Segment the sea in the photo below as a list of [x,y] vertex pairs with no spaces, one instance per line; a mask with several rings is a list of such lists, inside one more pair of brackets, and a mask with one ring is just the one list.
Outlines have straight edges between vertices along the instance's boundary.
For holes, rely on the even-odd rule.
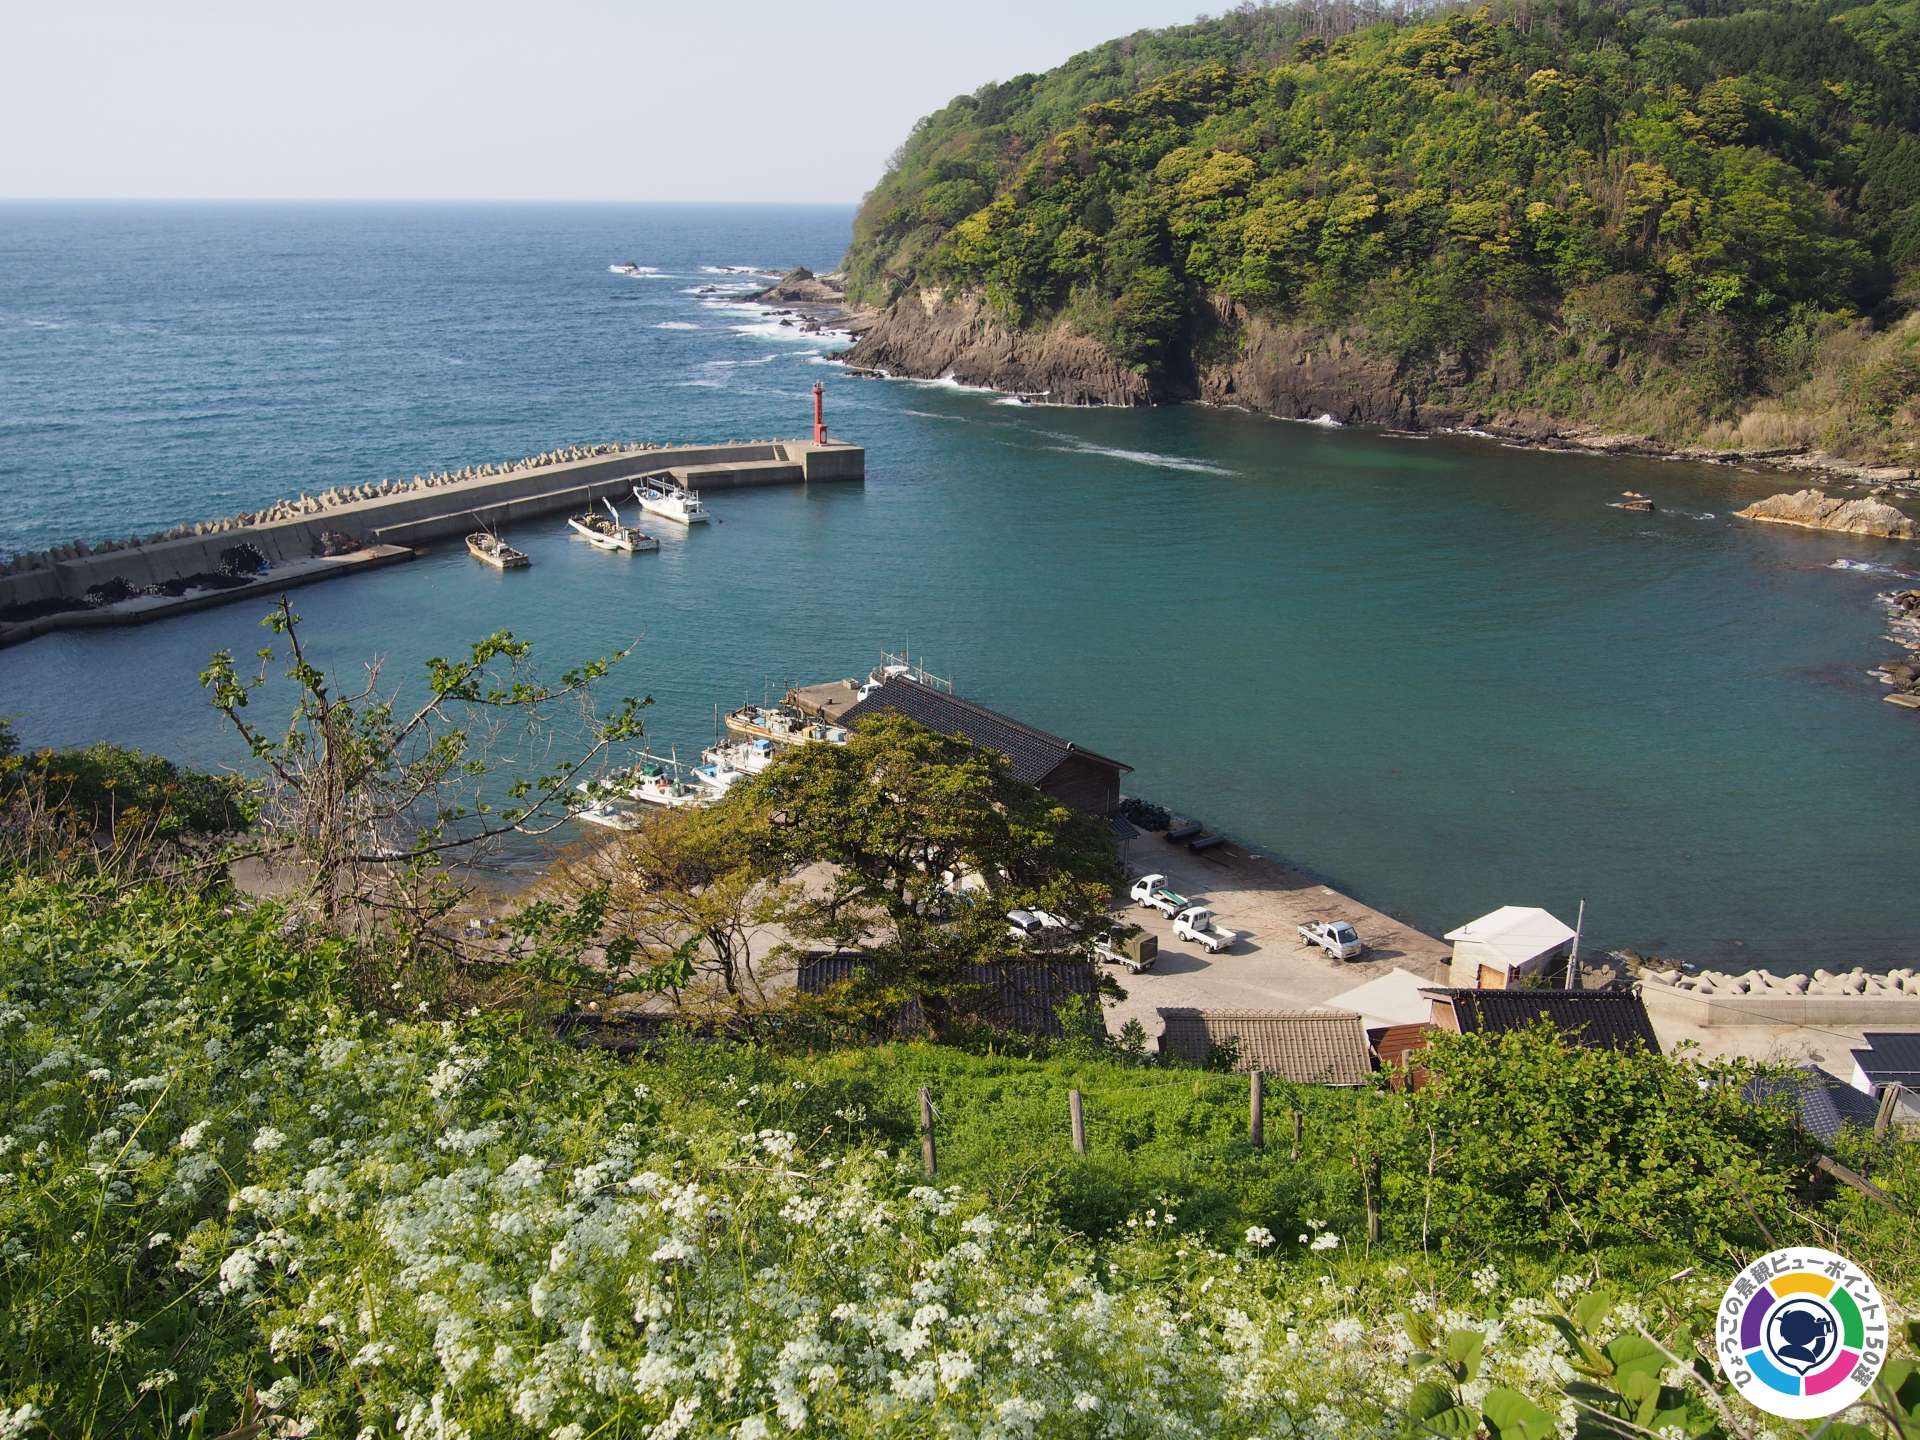
[[[1033,405],[944,383],[858,379],[833,360],[842,343],[730,301],[792,264],[830,270],[849,244],[850,207],[11,203],[0,205],[0,553],[147,531],[329,488],[609,440],[716,441],[804,435],[821,380],[831,432],[868,448],[866,482],[711,496],[716,523],[642,556],[608,556],[570,538],[559,519],[510,531],[533,568],[501,576],[449,545],[396,568],[293,592],[313,652],[340,675],[376,665],[382,689],[418,695],[421,664],[503,627],[530,641],[545,673],[633,644],[610,692],[650,696],[649,745],[690,759],[713,738],[716,713],[800,683],[856,675],[903,648],[972,697],[1130,764],[1126,789],[1184,812],[1436,935],[1503,903],[1542,905],[1570,922],[1584,901],[1588,941],[1714,966],[1790,971],[1913,963],[1920,930],[1910,873],[1920,806],[1920,724],[1864,673],[1891,653],[1875,595],[1920,573],[1914,546],[1747,524],[1730,512],[1796,481],[1731,469],[1533,452],[1465,436],[1404,436],[1195,408],[1104,410]],[[196,682],[212,651],[262,645],[258,605],[239,604],[136,628],[52,635],[0,652],[0,711],[36,746],[115,741],[204,766],[246,766]],[[1652,515],[1609,508],[1627,488],[1653,496]]]

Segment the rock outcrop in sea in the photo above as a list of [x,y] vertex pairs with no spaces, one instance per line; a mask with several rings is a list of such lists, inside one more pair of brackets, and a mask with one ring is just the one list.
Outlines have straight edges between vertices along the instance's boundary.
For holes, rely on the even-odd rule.
[[1739,517],[1751,520],[1897,540],[1916,539],[1916,523],[1896,507],[1872,498],[1846,500],[1831,498],[1817,490],[1809,489],[1787,494],[1777,494],[1735,512]]
[[819,276],[803,265],[788,271],[771,286],[741,298],[746,302],[774,305],[837,306],[846,302],[845,277],[837,272]]

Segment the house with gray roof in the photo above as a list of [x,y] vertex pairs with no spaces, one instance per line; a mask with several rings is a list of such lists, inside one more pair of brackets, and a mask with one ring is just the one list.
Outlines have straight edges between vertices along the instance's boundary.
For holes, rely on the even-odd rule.
[[857,703],[839,712],[839,723],[853,728],[866,716],[883,712],[903,715],[937,733],[958,737],[1008,757],[1014,777],[1080,811],[1102,817],[1112,815],[1120,801],[1120,777],[1132,767],[944,690],[896,675]]
[[1294,1082],[1338,1086],[1358,1086],[1367,1083],[1373,1063],[1362,1018],[1357,1013],[1320,1010],[1199,1009],[1183,1007],[1158,1009],[1163,1026],[1158,1047],[1163,1058],[1199,1065],[1230,1056],[1235,1071],[1261,1073]]

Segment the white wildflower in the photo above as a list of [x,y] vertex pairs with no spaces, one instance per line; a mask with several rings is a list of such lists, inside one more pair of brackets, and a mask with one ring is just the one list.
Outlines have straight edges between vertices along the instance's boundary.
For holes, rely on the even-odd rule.
[[1276,1239],[1271,1230],[1264,1226],[1255,1225],[1248,1228],[1244,1237],[1245,1244],[1259,1248],[1267,1248],[1272,1246],[1276,1243]]
[[280,1130],[271,1126],[266,1126],[256,1133],[252,1142],[252,1150],[257,1153],[270,1153],[280,1148],[285,1143],[287,1136]]

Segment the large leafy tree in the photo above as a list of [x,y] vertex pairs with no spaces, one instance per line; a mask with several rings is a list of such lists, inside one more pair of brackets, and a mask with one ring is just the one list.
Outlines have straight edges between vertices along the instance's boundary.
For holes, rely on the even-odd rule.
[[1102,917],[1120,873],[1110,829],[1014,778],[1005,757],[898,716],[876,715],[863,721],[847,744],[803,746],[752,781],[738,802],[764,808],[768,857],[784,871],[808,876],[781,906],[781,921],[798,941],[862,949],[871,983],[892,999],[918,1000],[931,1025],[939,1026],[966,985],[965,968],[978,962],[1014,959],[1020,952],[1008,935],[1006,913],[1011,907],[1040,907],[1080,930]]

